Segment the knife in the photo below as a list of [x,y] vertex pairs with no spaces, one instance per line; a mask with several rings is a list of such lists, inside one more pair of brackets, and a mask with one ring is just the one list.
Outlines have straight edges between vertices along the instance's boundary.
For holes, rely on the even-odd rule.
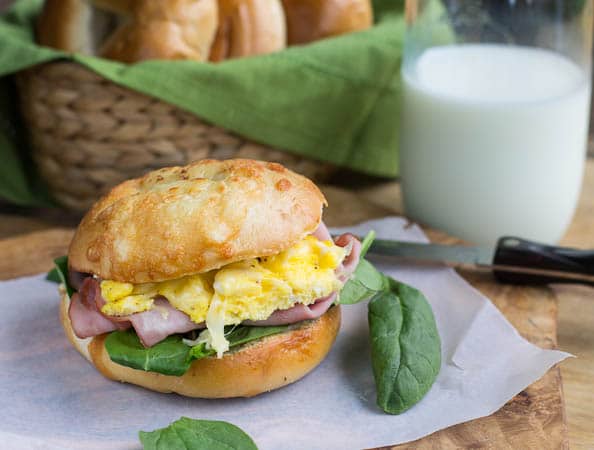
[[539,285],[553,283],[578,283],[594,286],[594,250],[584,250],[546,245],[515,237],[501,237],[494,248],[429,244],[377,239],[371,245],[368,253],[400,258],[414,261],[437,262],[460,268],[468,267],[477,269],[490,270],[499,282],[513,284],[528,284]]

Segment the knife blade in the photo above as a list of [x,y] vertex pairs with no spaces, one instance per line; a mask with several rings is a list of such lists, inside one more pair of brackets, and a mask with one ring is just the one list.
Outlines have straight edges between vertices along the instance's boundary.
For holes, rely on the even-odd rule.
[[374,240],[368,253],[422,262],[437,262],[460,268],[471,268],[491,271],[497,280],[504,283],[517,284],[579,283],[594,286],[594,251],[547,245],[515,237],[507,236],[499,239],[494,248],[420,243],[379,239]]

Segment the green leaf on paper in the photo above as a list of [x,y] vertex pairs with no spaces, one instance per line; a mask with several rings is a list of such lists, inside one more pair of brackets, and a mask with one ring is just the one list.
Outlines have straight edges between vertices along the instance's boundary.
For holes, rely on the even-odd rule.
[[368,318],[370,330],[372,366],[376,385],[378,406],[389,414],[400,414],[419,402],[425,395],[433,384],[439,372],[441,364],[441,344],[434,317],[429,303],[421,292],[407,285],[388,278],[389,289],[378,293],[369,303]]
[[423,398],[435,381],[441,365],[441,344],[431,307],[421,292],[405,284],[398,282],[378,271],[370,262],[363,258],[375,238],[375,233],[371,232],[362,241],[361,259],[353,275],[340,292],[338,303],[344,305],[357,303],[371,298],[368,307],[368,318],[370,330],[372,366],[376,385],[378,406],[386,412],[392,414],[399,414],[407,410]]
[[183,417],[166,427],[149,432],[139,431],[139,438],[145,450],[257,450],[257,446],[251,438],[237,426],[223,421],[200,420]]

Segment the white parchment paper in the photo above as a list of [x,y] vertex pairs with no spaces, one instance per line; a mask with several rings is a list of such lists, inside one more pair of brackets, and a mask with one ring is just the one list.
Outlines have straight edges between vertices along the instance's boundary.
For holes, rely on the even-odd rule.
[[[493,413],[524,388],[539,378],[553,365],[570,355],[560,351],[541,350],[523,339],[490,302],[449,268],[409,267],[386,263],[377,265],[384,272],[423,291],[432,305],[442,340],[443,364],[435,385],[420,403],[400,416],[386,415],[376,407],[374,383],[370,364],[366,304],[344,306],[341,332],[328,358],[303,380],[282,389],[250,399],[216,400],[190,399],[171,394],[161,394],[105,379],[72,348],[64,336],[58,318],[58,297],[55,284],[45,281],[42,275],[0,283],[0,443],[6,448],[134,449],[140,447],[136,432],[163,427],[182,416],[229,421],[245,430],[262,449],[357,449],[400,443],[416,439],[443,428]],[[422,241],[426,240],[419,227],[404,228],[405,221],[398,218],[388,218],[348,228],[359,235],[374,228],[379,237]]]

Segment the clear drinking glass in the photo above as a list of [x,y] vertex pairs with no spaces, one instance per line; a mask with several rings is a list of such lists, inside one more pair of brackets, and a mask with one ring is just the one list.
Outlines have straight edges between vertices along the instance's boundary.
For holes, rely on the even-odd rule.
[[586,150],[591,82],[592,0],[406,0],[407,27],[402,68],[403,94],[400,153],[400,167],[405,211],[409,217],[473,242],[490,244],[503,235],[515,235],[547,243],[555,243],[561,238],[572,218],[580,191]]

